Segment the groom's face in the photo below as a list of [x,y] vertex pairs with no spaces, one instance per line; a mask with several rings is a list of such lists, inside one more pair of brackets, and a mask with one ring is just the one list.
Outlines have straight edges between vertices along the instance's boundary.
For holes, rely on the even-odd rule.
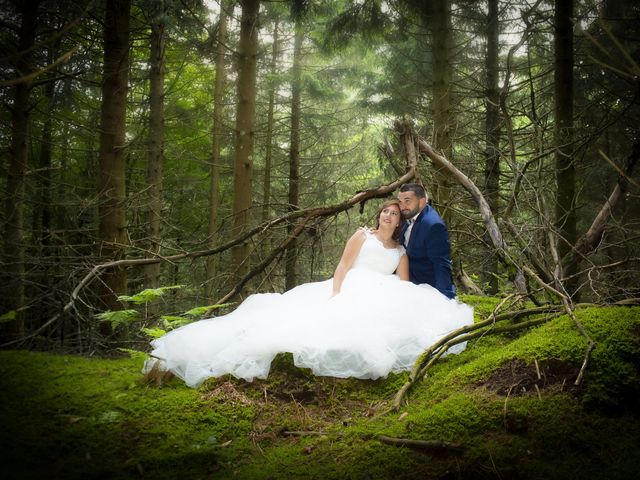
[[422,210],[426,204],[426,199],[422,199],[417,197],[413,191],[409,191],[405,192],[400,192],[398,196],[402,211],[402,216],[406,219],[412,218],[414,216]]

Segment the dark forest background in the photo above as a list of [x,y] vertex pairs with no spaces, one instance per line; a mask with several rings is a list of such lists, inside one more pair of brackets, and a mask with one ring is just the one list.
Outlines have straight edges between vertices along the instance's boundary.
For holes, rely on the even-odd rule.
[[[515,292],[540,304],[555,292],[572,302],[611,303],[640,296],[638,241],[640,216],[637,175],[633,170],[640,154],[640,6],[633,0],[482,1],[412,0],[243,1],[153,0],[1,0],[0,5],[0,183],[3,194],[0,215],[0,329],[2,344],[87,353],[113,346],[134,347],[145,344],[154,326],[162,330],[229,307],[214,307],[256,291],[282,291],[301,283],[330,278],[345,241],[359,225],[372,225],[378,197],[392,194],[394,182],[407,173],[425,185],[435,206],[450,227],[454,271],[460,293],[499,295]],[[470,180],[482,197],[435,160],[431,148]],[[504,244],[497,242],[487,219],[494,218]],[[406,146],[407,128],[418,154]]]

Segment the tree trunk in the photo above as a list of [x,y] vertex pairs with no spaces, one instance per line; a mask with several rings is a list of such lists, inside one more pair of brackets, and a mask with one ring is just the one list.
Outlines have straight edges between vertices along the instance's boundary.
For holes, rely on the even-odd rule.
[[[288,207],[291,211],[299,209],[299,172],[300,138],[301,100],[301,59],[303,38],[304,38],[301,22],[297,20],[295,30],[294,49],[292,75],[291,125],[290,140],[289,165],[289,182]],[[285,255],[285,289],[288,290],[296,286],[297,240],[294,239],[290,244]],[[289,224],[288,229],[288,235],[295,229],[295,224]]]
[[[258,16],[260,0],[243,0],[238,58],[237,101],[234,164],[233,218],[232,237],[239,236],[249,226],[251,202],[253,166],[253,150],[256,92],[256,81],[258,38]],[[231,274],[235,277],[242,277],[248,270],[248,245],[245,243],[236,247],[232,251]]]
[[[554,73],[555,95],[555,167],[557,188],[556,201],[556,227],[558,231],[558,252],[560,258],[565,258],[576,241],[575,182],[575,167],[573,155],[573,65],[574,61],[573,48],[573,0],[555,0],[555,58]],[[572,293],[572,285],[564,285],[568,292]],[[561,272],[561,276],[571,275],[571,271]]]
[[269,218],[269,208],[271,192],[271,178],[273,142],[273,126],[275,103],[275,98],[276,84],[275,79],[277,66],[278,50],[278,22],[276,18],[273,33],[272,53],[270,69],[271,77],[271,83],[269,89],[268,111],[267,118],[267,127],[265,143],[265,161],[263,185],[262,222],[266,222]]
[[[486,28],[487,43],[486,70],[487,79],[486,94],[485,133],[486,137],[485,152],[485,177],[484,194],[494,215],[498,215],[499,207],[500,148],[499,147],[501,130],[500,123],[500,94],[498,81],[499,73],[498,67],[499,35],[498,0],[488,0],[487,30]],[[493,250],[488,250],[486,254],[486,259],[483,265],[483,282],[489,285],[489,294],[495,294],[498,290],[498,282],[496,276],[498,272],[498,260],[493,254]]]
[[[50,233],[52,214],[51,204],[52,200],[51,183],[52,151],[52,134],[53,124],[52,119],[55,90],[55,80],[50,79],[44,85],[43,109],[45,117],[43,122],[40,146],[37,165],[38,171],[35,190],[36,196],[34,207],[32,231],[35,243],[43,246],[50,243]],[[58,50],[59,42],[56,42],[55,46],[50,46],[47,50],[47,64],[51,64],[55,58],[55,54]],[[44,256],[48,253],[43,251]]]
[[[210,187],[209,205],[208,244],[210,248],[215,247],[220,203],[220,171],[221,163],[220,154],[222,141],[222,127],[224,115],[223,104],[224,90],[226,81],[225,68],[225,46],[227,34],[227,10],[228,6],[226,0],[220,0],[220,15],[218,23],[218,28],[216,54],[216,75],[214,87],[214,104],[212,136],[211,178]],[[215,278],[217,267],[215,255],[207,258],[206,264],[205,297],[213,300],[215,293]]]
[[[452,39],[451,8],[449,0],[434,0],[431,5],[430,24],[432,38],[433,66],[433,143],[435,148],[451,161],[453,160],[452,149],[452,138],[454,121],[452,107],[452,69],[450,60]],[[451,184],[446,175],[438,171],[436,175],[436,185],[431,186],[431,194],[436,202],[440,207],[445,222],[450,223],[450,215],[447,206],[449,202]]]
[[[2,313],[16,311],[15,319],[4,328],[8,335],[21,337],[24,333],[24,317],[21,309],[24,305],[25,246],[24,241],[24,212],[25,180],[28,154],[29,136],[29,119],[31,82],[25,79],[15,84],[11,120],[12,135],[6,186],[3,266],[4,272],[2,290]],[[27,77],[33,70],[31,49],[35,40],[39,0],[31,0],[22,3],[20,27],[16,58],[14,64],[17,78]]]
[[[159,253],[160,249],[160,238],[162,206],[163,158],[164,134],[164,46],[165,42],[164,11],[164,4],[160,2],[151,23],[149,97],[150,106],[149,115],[149,143],[147,176],[148,194],[148,237],[150,244],[150,252]],[[160,284],[160,264],[153,264],[145,267],[145,288],[157,288]]]
[[[99,195],[99,232],[100,246],[99,257],[110,260],[118,260],[124,258],[125,254],[124,246],[127,240],[126,229],[125,152],[126,106],[128,86],[129,36],[129,0],[107,0],[106,5],[104,33],[104,64],[102,93],[98,191]],[[104,274],[101,295],[104,310],[116,310],[122,308],[117,296],[126,292],[126,272],[120,268]],[[111,332],[111,326],[104,322],[100,327],[102,333],[108,336]]]

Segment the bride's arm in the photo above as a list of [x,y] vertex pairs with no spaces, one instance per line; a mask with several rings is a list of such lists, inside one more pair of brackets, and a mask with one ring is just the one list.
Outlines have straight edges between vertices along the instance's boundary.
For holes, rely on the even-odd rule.
[[333,279],[333,285],[332,296],[333,296],[339,293],[346,274],[350,269],[358,255],[365,238],[364,230],[360,229],[350,237],[345,246],[342,256],[336,268]]
[[405,281],[409,280],[409,267],[408,258],[406,254],[403,254],[400,259],[399,265],[398,266],[396,270],[396,273],[401,280],[405,280]]

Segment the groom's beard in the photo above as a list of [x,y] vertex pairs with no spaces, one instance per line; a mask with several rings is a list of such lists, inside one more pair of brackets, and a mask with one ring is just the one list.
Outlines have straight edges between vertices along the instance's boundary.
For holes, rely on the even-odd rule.
[[417,214],[420,210],[421,209],[417,208],[405,213],[406,212],[402,212],[403,219],[406,220],[410,219],[411,218]]

